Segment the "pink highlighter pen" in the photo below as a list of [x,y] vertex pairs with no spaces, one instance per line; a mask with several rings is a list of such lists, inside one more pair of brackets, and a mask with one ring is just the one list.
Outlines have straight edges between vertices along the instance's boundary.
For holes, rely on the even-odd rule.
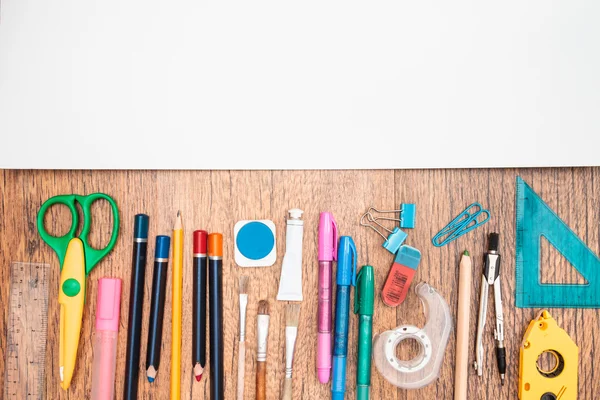
[[319,381],[324,384],[329,383],[332,364],[332,277],[333,273],[332,269],[333,261],[337,259],[337,226],[332,214],[328,212],[322,212],[320,215],[318,239],[319,238],[318,256],[319,264],[319,292],[318,315],[317,365],[317,373]]
[[92,374],[92,400],[114,400],[115,375],[120,307],[121,285],[121,279],[101,278],[98,283],[94,345],[94,354]]

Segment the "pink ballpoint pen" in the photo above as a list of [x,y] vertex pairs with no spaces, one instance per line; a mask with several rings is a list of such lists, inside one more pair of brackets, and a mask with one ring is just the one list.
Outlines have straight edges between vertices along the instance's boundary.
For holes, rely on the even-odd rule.
[[318,316],[317,366],[317,373],[319,381],[324,384],[329,382],[332,363],[332,271],[333,260],[337,260],[337,226],[332,214],[328,212],[322,212],[320,215],[319,230],[319,245],[318,249],[319,271],[319,293]]

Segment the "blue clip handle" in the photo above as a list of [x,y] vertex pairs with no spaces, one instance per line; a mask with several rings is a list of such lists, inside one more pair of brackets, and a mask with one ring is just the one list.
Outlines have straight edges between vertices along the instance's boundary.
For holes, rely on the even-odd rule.
[[397,227],[395,227],[392,232],[388,237],[386,241],[381,245],[392,254],[396,254],[399,249],[406,239],[408,235]]
[[[432,244],[437,247],[441,247],[455,240],[476,228],[484,224],[489,220],[491,215],[489,211],[483,208],[479,203],[475,202],[469,206],[455,218],[445,227],[432,238]],[[480,216],[486,216],[483,220],[478,221]],[[473,208],[477,208],[477,210],[471,214],[470,212]]]
[[400,224],[400,228],[407,228],[411,229],[415,227],[416,211],[416,204],[408,203],[403,203],[400,205],[401,215]]

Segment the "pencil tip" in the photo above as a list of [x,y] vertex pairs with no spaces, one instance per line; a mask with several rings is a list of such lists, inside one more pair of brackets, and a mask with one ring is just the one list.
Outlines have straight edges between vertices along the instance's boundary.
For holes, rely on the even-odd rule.
[[157,375],[157,371],[155,367],[151,365],[147,370],[147,378],[150,383],[154,382]]
[[470,254],[468,250],[464,250],[464,251],[463,255],[466,256],[470,256]]
[[200,382],[201,379],[203,374],[203,369],[200,363],[196,363],[193,369],[195,378],[197,382]]
[[182,219],[181,215],[181,211],[178,211],[177,216],[176,222],[175,223],[174,230],[179,230],[183,229]]

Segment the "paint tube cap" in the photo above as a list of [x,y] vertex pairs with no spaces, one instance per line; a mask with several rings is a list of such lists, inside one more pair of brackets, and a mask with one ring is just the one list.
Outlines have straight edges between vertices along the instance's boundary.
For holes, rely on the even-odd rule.
[[121,286],[121,280],[117,278],[101,278],[98,282],[98,289],[95,327],[97,331],[110,331],[117,332],[119,325],[120,306]]
[[288,212],[291,219],[301,219],[303,212],[303,210],[296,208],[292,209],[291,208]]

